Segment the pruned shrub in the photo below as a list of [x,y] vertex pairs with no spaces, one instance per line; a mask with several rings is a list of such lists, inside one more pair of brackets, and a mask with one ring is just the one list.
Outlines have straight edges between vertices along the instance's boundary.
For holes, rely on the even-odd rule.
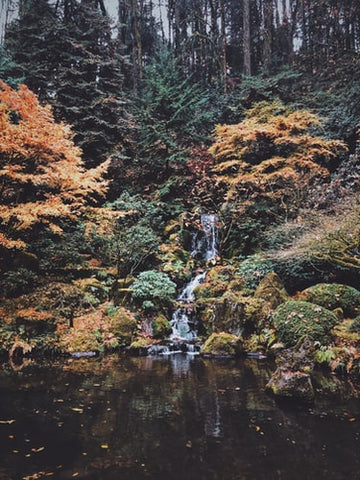
[[301,300],[314,303],[330,310],[334,310],[340,307],[343,311],[345,316],[354,317],[360,313],[360,292],[353,287],[336,283],[326,284],[328,283],[320,283],[306,289],[298,295],[298,299]]
[[150,270],[139,273],[137,280],[132,284],[132,293],[134,300],[142,303],[147,302],[153,302],[154,306],[167,306],[174,300],[176,292],[176,284],[171,280],[167,274],[153,270]]
[[313,303],[302,301],[297,301],[291,300],[280,305],[275,311],[273,315],[273,323],[279,340],[284,343],[286,347],[294,346],[302,336],[308,335],[313,340],[325,345],[330,339],[331,335],[330,331],[334,327],[338,320],[335,314],[325,308]]

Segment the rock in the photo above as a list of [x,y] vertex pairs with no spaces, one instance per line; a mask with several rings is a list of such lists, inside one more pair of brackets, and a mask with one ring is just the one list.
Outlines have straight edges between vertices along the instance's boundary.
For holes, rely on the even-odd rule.
[[261,281],[254,294],[254,297],[264,300],[265,304],[263,308],[269,312],[274,310],[281,304],[291,299],[290,298],[286,291],[282,282],[279,276],[275,273],[271,272],[266,275]]
[[266,386],[274,395],[281,397],[291,397],[307,401],[313,401],[315,394],[311,379],[311,373],[314,367],[314,348],[312,340],[308,337],[306,337],[293,348],[286,349],[279,354],[276,360],[277,368]]
[[301,292],[297,299],[314,303],[330,310],[334,310],[340,307],[343,311],[345,316],[353,318],[359,314],[360,314],[360,291],[350,286],[336,283],[329,284],[321,283],[310,287]]
[[231,334],[222,332],[220,333],[213,333],[206,341],[201,349],[201,354],[206,356],[225,357],[233,357],[238,356],[244,353],[243,342],[241,337]]
[[253,333],[264,320],[262,310],[263,300],[254,298],[250,296],[246,296],[241,293],[227,292],[219,298],[206,299],[196,304],[203,308],[199,313],[200,320],[202,320],[209,330],[224,331],[237,334],[245,335]]
[[282,397],[287,397],[296,398],[307,401],[313,401],[315,394],[310,375],[299,371],[294,372],[286,370],[277,369],[276,371],[268,383],[266,387],[271,390],[274,395]]
[[130,345],[138,331],[138,326],[136,321],[133,315],[129,311],[124,308],[120,307],[112,317],[111,316],[109,330],[116,338],[120,346],[126,346]]
[[162,314],[159,314],[152,322],[153,337],[157,339],[163,339],[170,335],[172,331],[172,328],[167,318]]

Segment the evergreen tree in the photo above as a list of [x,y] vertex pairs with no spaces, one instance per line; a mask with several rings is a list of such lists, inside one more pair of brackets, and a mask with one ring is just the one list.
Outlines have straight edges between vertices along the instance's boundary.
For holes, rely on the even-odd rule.
[[145,69],[142,94],[138,111],[139,131],[139,143],[141,150],[139,157],[144,164],[151,168],[152,173],[168,172],[170,166],[187,159],[187,148],[195,142],[203,141],[210,128],[211,115],[206,106],[208,98],[200,89],[198,85],[192,83],[188,78],[184,78],[173,55],[168,51],[162,50],[152,64]]
[[0,45],[0,79],[2,80],[12,87],[16,87],[20,83],[24,81],[24,79],[21,75],[20,69],[5,50],[4,46]]
[[111,35],[111,26],[108,18],[98,6],[96,2],[63,2],[63,8],[53,9],[47,0],[28,0],[20,18],[12,24],[7,33],[7,45],[13,53],[15,60],[22,66],[26,83],[39,95],[40,99],[53,105],[55,117],[73,125],[76,144],[82,148],[86,165],[91,167],[100,163],[117,147],[123,143],[127,128],[127,121],[126,103],[122,94],[122,75],[121,71],[123,60],[119,53],[118,45]]

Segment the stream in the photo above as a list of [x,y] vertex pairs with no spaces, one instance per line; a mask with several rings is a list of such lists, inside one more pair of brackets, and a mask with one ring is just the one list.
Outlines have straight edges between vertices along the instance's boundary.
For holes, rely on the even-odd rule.
[[12,480],[46,478],[62,479],[123,480],[153,479],[160,480],[326,480],[358,479],[360,470],[360,403],[358,398],[324,398],[311,406],[294,403],[279,403],[263,389],[274,367],[269,361],[250,358],[236,360],[210,359],[181,353],[168,356],[131,357],[114,355],[101,358],[65,359],[39,363],[28,360],[19,365],[0,364],[0,455],[0,480]]

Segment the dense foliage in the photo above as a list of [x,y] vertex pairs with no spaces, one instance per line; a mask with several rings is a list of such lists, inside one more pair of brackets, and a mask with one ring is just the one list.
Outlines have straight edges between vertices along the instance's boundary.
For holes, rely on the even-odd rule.
[[[39,343],[30,339],[51,335],[50,343],[68,351],[85,348],[101,351],[134,343],[145,345],[169,334],[171,309],[176,307],[177,290],[194,274],[208,269],[203,283],[197,287],[196,309],[200,333],[228,329],[217,337],[215,350],[228,352],[222,343],[227,333],[235,333],[241,349],[265,350],[278,339],[289,347],[305,334],[320,342],[333,342],[332,326],[344,315],[353,318],[358,314],[358,297],[351,288],[359,282],[360,243],[359,228],[359,75],[360,9],[354,2],[314,0],[304,1],[166,0],[160,12],[155,2],[148,0],[118,1],[118,21],[115,26],[107,14],[107,0],[6,0],[1,5],[10,20],[10,8],[16,9],[11,21],[5,21],[0,50],[0,297],[0,328],[7,340],[0,344],[10,351],[18,335],[23,353]],[[193,249],[204,213],[216,213],[219,243],[216,254],[207,264]],[[346,291],[355,302],[351,311],[342,301]],[[336,334],[352,335],[345,320]],[[329,287],[311,287],[321,282]],[[336,309],[336,315],[323,308]]]
[[16,91],[4,84],[0,83],[0,121],[1,125],[0,158],[1,197],[0,218],[1,224],[0,243],[2,250],[26,249],[29,243],[44,229],[48,229],[54,233],[61,234],[62,230],[60,224],[64,220],[75,220],[87,200],[97,197],[105,192],[105,182],[100,178],[105,165],[95,170],[84,170],[79,148],[74,145],[71,131],[67,125],[55,123],[50,108],[41,106],[36,97],[24,84]]

